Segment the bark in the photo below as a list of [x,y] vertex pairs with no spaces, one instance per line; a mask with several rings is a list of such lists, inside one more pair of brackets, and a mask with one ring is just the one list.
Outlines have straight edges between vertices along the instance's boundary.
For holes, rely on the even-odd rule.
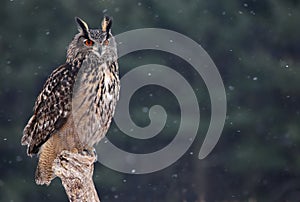
[[56,158],[53,164],[53,168],[54,174],[60,178],[64,187],[70,202],[100,202],[99,198],[96,191],[92,177],[93,176],[94,164],[96,158],[95,156],[83,155],[78,153],[74,153],[67,151],[62,151],[60,155]]

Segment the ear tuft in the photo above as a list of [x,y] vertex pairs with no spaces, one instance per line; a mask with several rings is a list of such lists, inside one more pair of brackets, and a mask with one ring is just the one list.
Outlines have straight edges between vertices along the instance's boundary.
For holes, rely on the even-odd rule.
[[89,29],[87,23],[78,17],[75,17],[75,20],[78,26],[78,31],[82,33],[87,37],[88,37],[88,33]]
[[104,16],[104,17],[101,24],[101,28],[103,32],[110,32],[110,31],[112,24],[112,18],[108,16]]

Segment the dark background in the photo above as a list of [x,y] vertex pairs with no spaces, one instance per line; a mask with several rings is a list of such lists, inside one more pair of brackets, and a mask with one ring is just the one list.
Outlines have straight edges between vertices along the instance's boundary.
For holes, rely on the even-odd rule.
[[[300,146],[300,84],[299,56],[300,50],[300,2],[296,0],[264,0],[194,1],[190,0],[144,1],[101,0],[75,1],[1,0],[0,5],[0,146],[0,201],[20,202],[25,201],[68,201],[59,180],[55,179],[49,187],[35,185],[34,174],[37,159],[27,157],[25,148],[20,145],[23,128],[31,115],[34,102],[45,80],[52,70],[65,61],[66,47],[77,31],[74,21],[74,16],[79,16],[88,22],[91,27],[99,27],[103,13],[114,16],[113,33],[117,34],[134,29],[152,27],[169,29],[184,34],[199,43],[209,54],[218,68],[226,88],[228,112],[226,122],[221,138],[212,153],[203,160],[198,160],[197,155],[207,130],[210,118],[210,102],[207,89],[200,76],[185,62],[173,55],[154,51],[141,51],[120,59],[120,70],[121,76],[138,65],[156,63],[172,67],[189,81],[196,93],[201,111],[201,122],[197,138],[186,154],[170,167],[154,173],[142,175],[131,175],[119,173],[97,163],[95,167],[94,180],[102,201],[135,201],[156,202],[167,201],[173,202],[234,201],[300,201]],[[169,115],[168,123],[159,136],[152,140],[140,142],[125,136],[113,123],[108,135],[109,139],[127,151],[143,153],[159,149],[171,141],[177,129],[180,116],[178,103],[173,95],[163,87],[149,86],[138,90],[132,99],[130,107],[133,120],[142,127],[148,124],[147,109],[154,104],[159,104],[165,107]]]

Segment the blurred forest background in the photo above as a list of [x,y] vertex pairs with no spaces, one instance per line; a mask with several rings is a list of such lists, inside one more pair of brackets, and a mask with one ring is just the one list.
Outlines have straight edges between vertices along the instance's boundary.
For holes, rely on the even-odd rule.
[[[188,63],[171,54],[154,51],[142,51],[120,58],[120,70],[121,76],[138,65],[153,63],[166,65],[176,70],[190,82],[198,98],[201,111],[201,120],[198,135],[191,148],[172,166],[154,173],[142,175],[130,175],[117,172],[97,163],[95,167],[94,178],[98,192],[103,202],[132,201],[159,202],[192,202],[289,201],[300,201],[300,32],[300,0],[233,0],[223,1],[185,0],[147,1],[97,0],[83,1],[77,0],[53,1],[23,0],[1,0],[0,5],[0,69],[0,201],[20,202],[27,201],[68,201],[58,178],[48,187],[35,185],[34,175],[37,159],[27,157],[25,148],[20,145],[23,128],[31,115],[34,102],[44,82],[53,69],[65,61],[66,48],[77,30],[73,17],[78,16],[89,22],[90,27],[98,27],[104,13],[114,17],[113,33],[117,34],[134,29],[152,27],[169,29],[184,34],[199,43],[209,54],[218,68],[226,88],[228,112],[226,122],[221,138],[212,153],[202,161],[197,156],[208,127],[210,118],[210,102],[208,92],[202,79]],[[179,107],[175,97],[166,89],[156,86],[147,86],[137,91],[132,99],[130,107],[133,120],[141,126],[147,125],[149,120],[147,110],[154,104],[159,104],[165,107],[169,115],[167,125],[158,136],[150,140],[140,141],[125,137],[113,123],[108,135],[111,141],[126,150],[142,153],[159,149],[171,141],[178,128],[178,122],[180,118]]]

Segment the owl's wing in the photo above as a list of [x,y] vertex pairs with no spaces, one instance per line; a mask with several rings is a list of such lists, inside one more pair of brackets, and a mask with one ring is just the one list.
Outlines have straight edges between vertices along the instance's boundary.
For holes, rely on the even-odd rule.
[[72,68],[72,66],[68,64],[64,64],[54,70],[47,80],[44,86],[35,103],[33,115],[24,129],[23,133],[22,142],[21,140],[22,145],[28,145],[27,153],[30,155],[38,153],[40,146],[47,141],[50,136],[64,124],[69,115],[71,111],[71,107],[72,91],[78,69],[79,68]]

